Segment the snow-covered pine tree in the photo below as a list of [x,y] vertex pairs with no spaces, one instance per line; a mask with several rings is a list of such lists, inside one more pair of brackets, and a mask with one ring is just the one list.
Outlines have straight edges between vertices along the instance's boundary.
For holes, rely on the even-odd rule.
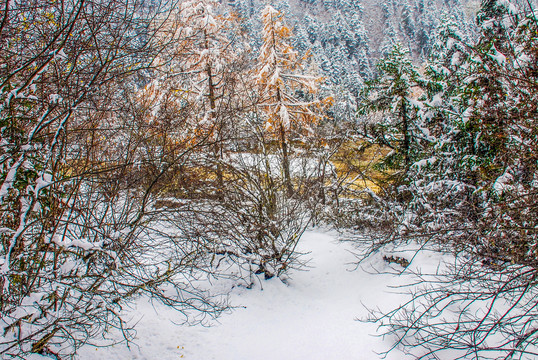
[[[366,116],[366,121],[362,126],[362,135],[368,140],[392,150],[382,161],[382,165],[392,170],[396,170],[396,176],[403,180],[409,170],[418,149],[418,144],[422,137],[419,133],[420,125],[420,119],[417,115],[420,105],[416,100],[422,91],[420,87],[421,77],[417,69],[413,64],[407,50],[398,44],[391,50],[388,56],[378,64],[379,75],[376,79],[366,82],[366,86],[361,93],[362,103],[359,109],[361,114]],[[379,113],[382,120],[372,124],[368,118],[368,114]]]

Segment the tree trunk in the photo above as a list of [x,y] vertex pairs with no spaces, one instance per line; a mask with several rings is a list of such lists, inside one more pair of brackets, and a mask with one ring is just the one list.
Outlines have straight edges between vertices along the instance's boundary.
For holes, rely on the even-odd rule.
[[[219,199],[222,200],[223,196],[223,172],[221,163],[222,155],[221,137],[222,125],[220,121],[217,122],[217,117],[215,113],[216,107],[215,85],[213,82],[212,68],[210,63],[208,63],[206,69],[208,78],[209,102],[211,114],[210,114],[216,134],[215,139],[215,143],[213,149],[216,166],[216,170],[217,188],[216,192]],[[205,41],[205,47],[208,51],[210,48],[209,42],[206,31],[204,31]]]
[[402,147],[402,151],[404,159],[404,174],[408,173],[410,166],[410,149],[409,128],[409,124],[407,114],[407,105],[404,98],[402,102],[401,115],[403,123],[403,135],[404,137]]
[[288,196],[292,196],[294,191],[292,186],[290,172],[290,168],[288,150],[288,146],[286,138],[285,131],[284,127],[282,123],[280,123],[280,143],[283,155],[283,163],[284,181]]

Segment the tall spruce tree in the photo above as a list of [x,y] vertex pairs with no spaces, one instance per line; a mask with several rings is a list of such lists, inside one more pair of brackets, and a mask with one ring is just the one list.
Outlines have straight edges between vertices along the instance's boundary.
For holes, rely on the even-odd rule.
[[399,171],[398,176],[405,176],[412,164],[416,148],[415,143],[421,139],[418,133],[418,120],[417,113],[419,105],[415,99],[420,86],[420,74],[410,59],[409,52],[399,44],[392,48],[388,56],[378,64],[379,75],[376,79],[367,82],[361,94],[363,100],[359,110],[362,115],[377,113],[381,115],[381,121],[373,124],[366,122],[363,127],[363,136],[368,140],[391,149],[393,151],[383,160],[383,164],[390,169]]

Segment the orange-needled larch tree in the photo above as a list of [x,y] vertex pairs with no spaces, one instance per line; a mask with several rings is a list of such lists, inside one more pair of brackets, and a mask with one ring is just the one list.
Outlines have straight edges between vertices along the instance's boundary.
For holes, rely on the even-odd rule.
[[[217,13],[218,3],[212,0],[190,0],[179,3],[173,14],[165,21],[164,42],[170,37],[177,39],[175,48],[163,53],[159,59],[161,63],[165,63],[165,70],[160,78],[154,80],[147,86],[143,96],[150,96],[156,108],[169,110],[174,106],[186,120],[186,127],[168,129],[179,142],[189,141],[189,146],[195,146],[198,153],[205,155],[196,157],[198,163],[188,166],[192,169],[198,168],[199,175],[211,188],[204,192],[221,196],[224,184],[223,165],[223,158],[231,140],[231,133],[241,108],[242,70],[242,56],[246,47],[243,42],[239,41],[237,18],[233,15],[224,15]],[[162,118],[162,114],[153,112],[158,118]]]
[[322,100],[312,99],[317,92],[317,86],[323,78],[305,74],[304,68],[305,58],[300,56],[287,41],[291,35],[291,30],[284,24],[283,14],[268,4],[262,12],[263,34],[263,42],[258,59],[258,66],[255,72],[255,78],[260,96],[259,107],[264,117],[266,131],[272,135],[278,142],[282,155],[282,170],[286,188],[289,196],[294,193],[290,170],[290,139],[295,134],[312,134],[314,125],[323,117],[323,108],[326,104],[332,102],[330,98]]
[[205,133],[210,135],[210,139],[213,144],[214,168],[217,181],[216,185],[218,194],[223,190],[223,177],[222,162],[226,133],[230,126],[238,107],[239,82],[237,78],[240,74],[239,64],[241,51],[234,37],[237,28],[237,20],[235,16],[218,14],[215,10],[219,4],[212,0],[192,0],[181,3],[180,21],[190,36],[190,45],[178,60],[178,70],[184,73],[183,81],[177,89],[184,93],[187,100],[193,107],[196,113],[195,120]]

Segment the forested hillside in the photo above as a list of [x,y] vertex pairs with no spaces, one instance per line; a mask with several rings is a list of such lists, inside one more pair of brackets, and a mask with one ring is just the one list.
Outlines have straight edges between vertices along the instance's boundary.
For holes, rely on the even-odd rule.
[[[375,72],[375,65],[379,58],[387,54],[395,43],[400,42],[410,48],[414,59],[421,63],[428,57],[435,40],[436,29],[444,18],[453,17],[462,32],[472,34],[475,29],[473,19],[479,7],[479,1],[456,0],[444,1],[425,0],[419,1],[363,1],[351,0],[347,1],[287,0],[271,2],[274,7],[284,13],[293,29],[293,45],[301,52],[310,51],[316,61],[316,66],[331,84],[335,84],[356,93],[365,80],[371,79]],[[259,28],[259,20],[256,15],[262,9],[266,2],[255,0],[236,0],[228,2],[231,10],[248,20],[245,26],[246,30],[252,32],[254,37]]]
[[[108,343],[132,340],[136,323],[125,312],[126,307],[145,298],[175,310],[185,323],[218,316],[232,306],[214,291],[213,280],[227,278],[229,289],[252,289],[270,279],[289,284],[292,271],[308,269],[308,255],[297,251],[303,233],[313,227],[331,229],[353,244],[357,264],[379,254],[390,269],[415,276],[410,300],[393,308],[372,310],[367,320],[376,323],[392,345],[417,358],[530,359],[538,355],[538,239],[537,235],[538,153],[538,22],[535,2],[518,0],[293,1],[132,0],[5,0],[0,6],[0,289],[0,353],[5,359],[41,356],[59,359],[74,357],[81,346],[98,345],[112,333],[121,335]],[[431,274],[413,270],[424,251],[450,254],[451,264],[439,264]]]

